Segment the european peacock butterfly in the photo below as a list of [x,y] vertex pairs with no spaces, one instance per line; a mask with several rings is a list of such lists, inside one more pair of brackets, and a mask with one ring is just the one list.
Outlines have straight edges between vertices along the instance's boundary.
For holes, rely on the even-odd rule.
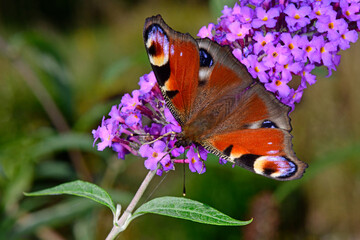
[[265,89],[261,83],[251,77],[246,68],[232,54],[230,48],[222,46],[208,39],[195,39],[188,34],[176,32],[165,23],[160,15],[146,19],[144,30],[144,41],[151,65],[167,105],[171,112],[182,128],[182,132],[177,135],[177,145],[187,146],[192,143],[200,145],[217,156],[258,174],[278,180],[293,180],[301,177],[306,169],[307,164],[299,160],[292,149],[290,119],[288,115],[291,108],[281,103],[271,92]]

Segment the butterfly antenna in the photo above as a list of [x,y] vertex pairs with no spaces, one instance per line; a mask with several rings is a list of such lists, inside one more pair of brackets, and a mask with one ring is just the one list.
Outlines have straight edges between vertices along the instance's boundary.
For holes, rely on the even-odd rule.
[[160,181],[153,189],[144,202],[147,202],[154,193],[158,188],[161,184],[166,178],[168,175],[168,171],[162,178]]
[[[165,179],[167,177],[168,173],[168,171],[165,175],[155,187],[148,196],[144,202],[147,202],[149,198],[150,198],[160,185]],[[166,155],[170,154],[171,151],[177,147],[175,145],[174,147],[167,151],[164,156],[160,159],[158,163],[158,168],[157,168],[158,170],[160,166],[160,162]]]
[[182,194],[185,198],[186,194],[186,192],[185,181],[186,183],[185,178],[186,177],[185,170],[185,151],[183,154],[183,194]]
[[[163,135],[159,137],[152,141],[144,143],[145,144],[151,144],[161,139],[170,135],[174,134],[176,133],[172,131],[167,133],[166,133]],[[174,149],[169,150],[171,151]]]
[[[152,134],[150,135],[149,133],[141,134],[137,133],[133,133],[129,136],[133,137],[137,137],[148,138],[153,136],[154,138],[155,136],[158,137],[160,136],[160,137],[163,135],[157,134]],[[143,143],[146,144],[148,143]]]

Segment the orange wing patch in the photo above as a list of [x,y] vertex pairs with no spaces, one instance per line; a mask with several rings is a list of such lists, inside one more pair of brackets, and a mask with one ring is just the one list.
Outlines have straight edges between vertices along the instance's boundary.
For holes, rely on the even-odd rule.
[[238,158],[244,154],[267,155],[273,156],[278,155],[284,154],[284,135],[281,129],[265,128],[262,129],[250,129],[240,130],[224,134],[213,136],[207,141],[214,147],[222,152],[224,152],[228,147],[232,145],[231,153],[229,153],[229,157],[234,158]]
[[289,180],[299,178],[301,177],[307,165],[296,158],[294,153],[291,148],[291,137],[289,133],[284,130],[277,128],[259,128],[257,129],[246,129],[228,133],[216,135],[212,136],[204,142],[206,148],[213,153],[244,168],[267,177],[274,178],[278,180]]

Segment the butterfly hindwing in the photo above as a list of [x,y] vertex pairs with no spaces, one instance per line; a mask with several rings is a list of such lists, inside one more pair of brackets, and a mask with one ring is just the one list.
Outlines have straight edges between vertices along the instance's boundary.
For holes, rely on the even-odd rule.
[[247,129],[223,134],[215,135],[210,138],[203,144],[205,147],[216,155],[227,160],[256,173],[279,180],[289,180],[298,178],[302,176],[304,170],[307,166],[306,164],[297,159],[291,148],[291,135],[286,131],[281,129],[267,128],[262,128],[260,129]]
[[[288,115],[289,108],[278,101],[274,95],[268,93],[261,84],[255,84],[248,88],[241,97],[238,105],[227,115],[225,120],[207,132],[204,136],[201,144],[210,151],[218,156],[256,173],[279,180],[289,180],[301,177],[307,165],[307,164],[297,159],[292,147],[291,141],[292,137],[290,134],[291,128]],[[212,108],[207,111],[211,112]]]

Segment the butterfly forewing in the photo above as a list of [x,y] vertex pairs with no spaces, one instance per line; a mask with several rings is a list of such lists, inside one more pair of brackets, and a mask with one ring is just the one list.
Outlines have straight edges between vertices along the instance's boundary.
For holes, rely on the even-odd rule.
[[232,54],[228,47],[223,47],[208,39],[193,39],[190,35],[177,32],[168,27],[159,15],[147,19],[144,28],[144,39],[147,52],[158,83],[168,106],[175,118],[183,128],[182,137],[189,142],[193,142],[201,145],[214,154],[258,174],[278,180],[289,180],[301,177],[308,164],[297,159],[292,148],[290,130],[289,107],[281,103],[276,97],[250,76],[246,69]]
[[199,50],[195,40],[189,35],[176,32],[166,25],[160,15],[147,19],[144,28],[144,41],[153,70],[168,106],[176,119],[181,124],[187,121],[193,103],[196,96],[193,92],[197,92],[199,68]]

